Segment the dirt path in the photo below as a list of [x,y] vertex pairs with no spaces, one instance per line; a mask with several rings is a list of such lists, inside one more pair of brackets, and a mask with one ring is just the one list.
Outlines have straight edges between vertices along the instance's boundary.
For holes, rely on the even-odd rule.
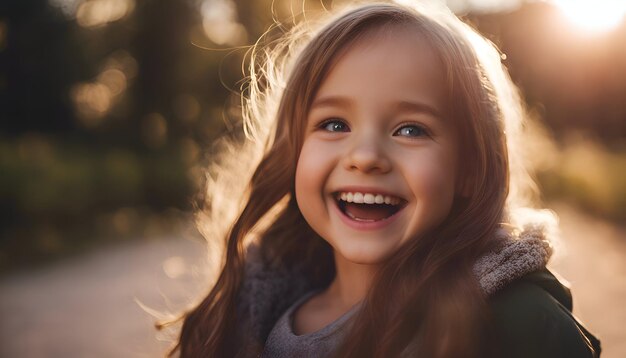
[[[137,305],[135,298],[160,311],[177,310],[194,294],[204,289],[201,270],[205,250],[201,241],[195,240],[172,239],[140,242],[108,249],[38,270],[18,273],[0,279],[0,357],[161,357],[168,342],[159,341],[152,328],[153,318]],[[571,283],[574,294],[575,313],[603,340],[603,358],[626,357],[626,335],[623,328],[626,318],[626,241],[625,230],[585,216],[565,206],[556,206],[561,218],[563,239],[551,266]]]
[[590,218],[564,205],[553,207],[560,217],[562,241],[550,266],[569,282],[574,296],[574,313],[602,340],[603,358],[619,358],[626,357],[626,265],[626,230],[596,219]]
[[195,265],[202,262],[204,247],[200,241],[182,240],[161,240],[137,243],[111,248],[36,271],[20,273],[0,280],[0,357],[161,357],[167,344],[157,340],[153,326],[154,319],[139,307],[135,299],[164,312],[169,308],[178,308],[199,289]]

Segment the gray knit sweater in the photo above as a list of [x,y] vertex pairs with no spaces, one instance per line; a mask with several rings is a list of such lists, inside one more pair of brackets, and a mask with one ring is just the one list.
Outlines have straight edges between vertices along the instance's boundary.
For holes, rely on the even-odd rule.
[[280,318],[270,333],[265,345],[262,356],[264,358],[282,358],[299,357],[303,358],[312,357],[330,357],[342,339],[347,330],[346,329],[350,319],[358,310],[359,305],[355,306],[333,322],[319,330],[308,334],[298,335],[293,331],[293,319],[295,311],[308,299],[319,291],[315,290],[305,295],[290,307]]
[[[354,314],[353,310],[328,326],[317,332],[297,337],[291,329],[291,317],[295,309],[309,297],[317,288],[313,287],[298,273],[282,271],[266,267],[255,253],[251,250],[246,263],[246,272],[238,304],[240,336],[244,348],[242,355],[248,357],[253,352],[265,351],[264,356],[277,357],[295,347],[306,349],[298,352],[298,356],[323,356],[325,351],[334,348],[343,332],[340,328]],[[545,267],[552,253],[552,248],[542,226],[527,225],[519,234],[511,234],[503,230],[496,235],[502,244],[499,249],[484,256],[475,263],[473,270],[485,295],[489,296],[516,279]],[[273,328],[273,335],[268,339]]]

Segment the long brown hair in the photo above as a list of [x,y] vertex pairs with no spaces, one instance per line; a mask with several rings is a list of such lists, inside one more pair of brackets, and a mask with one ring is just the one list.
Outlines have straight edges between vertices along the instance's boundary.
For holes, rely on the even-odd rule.
[[[504,223],[514,221],[511,215],[530,182],[514,151],[509,151],[521,119],[521,110],[517,94],[501,65],[496,48],[450,13],[440,9],[415,8],[393,4],[371,4],[350,8],[326,20],[325,25],[317,28],[309,23],[294,28],[282,41],[265,48],[253,47],[248,83],[243,99],[246,134],[252,139],[241,144],[220,157],[209,171],[209,186],[206,203],[199,217],[209,241],[223,243],[225,255],[217,280],[206,297],[185,315],[178,343],[171,353],[179,350],[182,357],[225,357],[260,353],[262,342],[251,352],[242,352],[238,343],[237,299],[244,275],[247,246],[252,239],[260,246],[263,259],[269,264],[286,268],[303,267],[308,280],[320,287],[329,283],[335,274],[332,250],[308,225],[299,211],[294,194],[294,178],[309,107],[320,85],[340,54],[357,41],[367,41],[367,36],[383,29],[407,28],[426,39],[443,64],[446,74],[448,110],[460,135],[460,175],[467,194],[456,198],[451,212],[441,225],[411,241],[384,263],[337,353],[341,357],[391,356],[419,354],[428,357],[484,356],[495,353],[485,341],[489,325],[485,299],[471,271],[475,259],[494,246],[494,231]],[[247,186],[234,186],[233,179],[244,180]]]

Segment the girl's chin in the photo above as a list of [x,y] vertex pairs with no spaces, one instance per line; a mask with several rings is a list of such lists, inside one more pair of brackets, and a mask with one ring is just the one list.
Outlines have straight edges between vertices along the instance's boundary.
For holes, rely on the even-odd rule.
[[350,264],[364,266],[375,266],[383,264],[386,260],[378,254],[373,256],[365,255],[347,255],[350,257],[345,258]]
[[385,262],[398,249],[395,245],[389,247],[390,242],[369,242],[352,237],[345,237],[341,240],[349,240],[353,242],[335,242],[332,244],[336,259],[345,260],[347,263],[361,265],[379,265]]

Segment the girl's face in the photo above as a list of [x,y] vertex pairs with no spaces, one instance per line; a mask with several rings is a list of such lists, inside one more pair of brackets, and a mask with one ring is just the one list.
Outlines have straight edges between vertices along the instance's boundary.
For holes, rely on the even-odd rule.
[[295,182],[296,198],[302,214],[311,227],[332,246],[337,254],[351,262],[362,264],[379,264],[397,250],[402,244],[441,223],[450,212],[455,194],[457,171],[457,137],[451,118],[445,117],[445,78],[442,66],[432,50],[424,40],[412,35],[376,35],[358,42],[339,58],[321,85],[308,114],[303,146],[297,165]]

